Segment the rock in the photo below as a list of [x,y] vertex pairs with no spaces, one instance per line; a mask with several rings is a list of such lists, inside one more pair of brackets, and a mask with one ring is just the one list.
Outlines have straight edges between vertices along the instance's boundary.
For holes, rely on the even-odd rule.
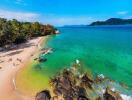
[[82,83],[83,84],[91,89],[92,89],[92,83],[94,83],[94,81],[89,78],[86,74],[84,74],[81,79]]
[[105,76],[102,74],[98,75],[97,75],[95,79],[96,84],[97,83],[100,83],[104,81],[105,80]]
[[89,100],[87,97],[83,96],[79,96],[77,100]]
[[97,100],[102,100],[102,98],[100,96],[95,99]]
[[[123,100],[119,93],[116,92],[112,89],[105,88],[107,89],[105,90],[104,88],[106,87],[100,87],[100,82],[104,82],[101,80],[104,79],[103,75],[100,75],[100,77],[98,77],[97,82],[93,79],[89,77],[87,73],[79,75],[80,74],[75,74],[75,72],[71,70],[67,69],[65,69],[56,76],[50,80],[50,84],[53,90],[52,92],[55,94],[55,97],[52,97],[53,100],[94,100]],[[38,93],[36,97],[36,100],[50,100],[50,95],[48,91],[43,91],[39,93]],[[60,97],[63,99],[58,99]]]
[[58,96],[54,96],[50,99],[53,100],[58,100]]
[[67,95],[69,91],[70,91],[72,87],[71,88],[70,82],[67,78],[63,77],[59,77],[58,79],[51,81],[55,83],[53,83],[54,85],[54,93],[58,95],[63,95],[61,94],[66,95]]
[[68,90],[72,87],[70,83],[69,79],[62,77],[60,79],[60,86],[65,89]]
[[50,92],[47,90],[45,90],[39,93],[37,93],[35,100],[50,100],[51,98]]
[[104,96],[104,100],[123,100],[121,96],[118,94],[120,93],[114,92],[108,88],[106,88],[106,90],[103,96]]
[[86,92],[85,88],[81,87],[80,86],[78,93],[79,96],[86,96]]
[[64,97],[64,100],[73,100],[73,98],[69,96]]

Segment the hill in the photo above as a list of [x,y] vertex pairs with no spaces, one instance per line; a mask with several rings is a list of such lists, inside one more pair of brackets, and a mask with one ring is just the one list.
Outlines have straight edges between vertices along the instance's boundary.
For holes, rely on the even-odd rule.
[[99,25],[97,26],[102,25],[121,25],[132,24],[132,19],[125,19],[115,18],[111,18],[105,21],[97,21],[90,24],[89,26],[96,26]]

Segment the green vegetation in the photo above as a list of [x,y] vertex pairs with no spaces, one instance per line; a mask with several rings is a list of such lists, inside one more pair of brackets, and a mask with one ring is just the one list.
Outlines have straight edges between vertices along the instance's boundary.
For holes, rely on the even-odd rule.
[[22,22],[15,20],[17,19],[9,20],[2,18],[0,18],[0,47],[5,47],[7,45],[17,44],[25,42],[27,40],[33,38],[31,37],[43,36],[53,34],[55,34],[56,29],[51,25],[45,25],[41,24],[38,22]]
[[125,19],[115,18],[111,18],[105,21],[97,21],[90,24],[90,26],[104,25],[119,25],[132,24],[132,19]]

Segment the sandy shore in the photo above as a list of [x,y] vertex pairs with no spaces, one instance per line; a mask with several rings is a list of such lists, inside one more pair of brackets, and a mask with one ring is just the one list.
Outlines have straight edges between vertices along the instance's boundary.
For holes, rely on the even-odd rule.
[[24,66],[24,64],[26,64],[29,60],[33,56],[40,46],[40,45],[45,38],[43,37],[40,37],[30,40],[26,43],[21,44],[17,49],[3,52],[0,52],[0,100],[29,100],[33,99],[31,97],[23,96],[16,92],[18,91],[15,91],[15,80],[13,79],[15,76],[18,70]]

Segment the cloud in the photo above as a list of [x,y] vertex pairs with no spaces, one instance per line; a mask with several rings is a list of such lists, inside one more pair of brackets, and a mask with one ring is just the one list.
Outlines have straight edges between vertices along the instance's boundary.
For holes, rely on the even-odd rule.
[[119,15],[124,15],[128,14],[128,11],[120,11],[116,13]]
[[16,19],[22,21],[33,21],[38,20],[38,19],[40,15],[35,13],[29,12],[19,12],[4,10],[0,9],[0,17],[10,19]]
[[86,16],[67,16],[69,17],[65,16],[58,16],[51,14],[45,14],[43,15],[31,12],[19,12],[6,10],[0,9],[0,17],[10,19],[16,19],[20,21],[29,21],[33,22],[34,21],[38,21],[45,24],[50,24],[58,26],[67,25],[79,25],[83,24],[86,25],[94,21],[95,21],[97,20],[92,17]]
[[83,24],[81,25],[85,24],[83,25],[87,24],[86,25],[90,23],[91,22],[95,21],[95,19],[91,17],[85,16],[86,17],[79,16],[81,17],[57,17],[53,16],[55,17],[43,17],[43,20],[45,21],[43,21],[46,25],[47,23],[59,26],[66,25],[80,25]]

